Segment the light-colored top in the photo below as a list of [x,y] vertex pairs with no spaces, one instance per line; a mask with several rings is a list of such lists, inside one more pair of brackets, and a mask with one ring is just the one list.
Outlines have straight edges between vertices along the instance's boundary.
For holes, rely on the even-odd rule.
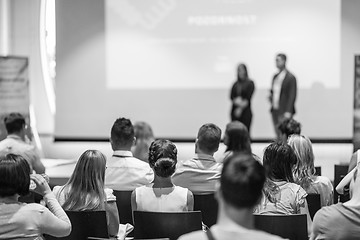
[[[53,192],[54,194],[61,206],[65,203],[66,197],[66,192],[61,190],[65,187],[63,186],[56,186],[53,188]],[[108,188],[106,188],[104,189],[106,200],[106,202],[112,202],[116,201],[116,198],[113,193],[113,190]]]
[[[215,240],[232,240],[236,239],[247,240],[279,240],[283,239],[283,238],[258,230],[245,228],[231,221],[232,222],[226,221],[226,225],[217,223],[210,228],[212,234]],[[195,231],[184,235],[179,238],[179,240],[208,240],[208,238],[203,231]]]
[[255,212],[261,214],[300,214],[300,207],[303,206],[306,199],[307,194],[303,188],[296,184],[284,181],[275,182],[278,186],[280,190],[276,196],[277,200],[275,204],[271,202],[263,195],[260,204],[255,208]]
[[148,163],[146,163],[136,158],[132,155],[131,151],[114,151],[113,156],[107,160],[106,166],[107,168],[105,172],[105,186],[114,190],[123,191],[132,191],[137,187],[142,186],[148,184],[153,181],[154,176],[153,172]]
[[168,188],[153,188],[151,184],[146,186],[142,186],[135,189],[136,202],[138,211],[164,212],[175,212],[188,211],[187,198],[188,193],[188,189],[179,186],[175,186]]
[[286,69],[285,69],[281,71],[274,80],[273,87],[273,109],[279,109],[279,103],[281,91],[282,84],[284,79],[286,75]]
[[191,159],[183,162],[179,162],[176,168],[176,170],[172,178],[174,185],[181,186],[187,188],[194,194],[209,194],[215,192],[215,186],[216,182],[220,179],[222,167],[222,163],[217,163],[213,156],[204,154],[197,154]]
[[53,193],[49,193],[44,196],[44,199],[48,207],[48,208],[36,203],[27,204],[23,203],[0,203],[0,239],[42,239],[42,234],[52,235],[57,237],[61,237],[69,235],[71,231],[71,224],[69,219],[66,214],[57,201]]
[[321,207],[326,206],[332,205],[333,203],[333,186],[329,178],[328,178],[324,176],[314,176],[313,181],[310,186],[306,189],[304,190],[309,194],[320,194],[321,206]]
[[40,159],[40,155],[36,147],[24,141],[18,136],[13,134],[9,134],[5,139],[0,142],[0,154],[6,154],[11,153],[20,155],[24,157],[28,162],[31,168],[31,170],[35,170],[38,173],[42,173],[44,172],[44,168],[42,164]]
[[313,224],[313,229],[312,234],[310,239],[315,239],[340,240],[352,240],[359,239],[360,235],[360,208],[350,207],[347,206],[342,203],[338,203],[330,206],[324,207],[317,212],[314,217]]

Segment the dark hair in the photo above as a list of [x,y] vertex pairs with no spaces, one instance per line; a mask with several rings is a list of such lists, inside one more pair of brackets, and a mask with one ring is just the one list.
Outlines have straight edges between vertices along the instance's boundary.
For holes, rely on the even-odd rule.
[[264,167],[249,154],[237,153],[230,156],[224,163],[220,180],[221,182],[221,192],[226,203],[227,203],[237,208],[247,208],[255,206],[258,202],[261,197],[262,193],[263,186],[266,178],[265,173]]
[[243,67],[245,72],[245,76],[247,80],[248,78],[248,73],[247,68],[245,64],[242,63],[238,65],[237,70],[237,80],[240,81],[241,80],[239,75],[239,71],[240,67]]
[[243,152],[250,153],[252,152],[251,147],[251,142],[249,133],[247,128],[245,125],[238,121],[235,121],[231,122],[226,125],[225,136],[225,145],[227,146],[226,151]]
[[276,181],[281,181],[294,182],[293,174],[292,171],[292,167],[297,163],[297,158],[293,150],[287,143],[277,142],[273,142],[266,148],[264,153],[263,160],[263,164],[265,168],[267,177],[271,180]]
[[208,152],[216,152],[218,149],[221,139],[221,130],[217,125],[210,123],[208,123],[201,126],[198,132],[197,138],[198,140],[197,141],[199,148]]
[[286,137],[288,137],[293,134],[301,134],[301,124],[292,118],[285,118],[284,120],[279,123],[277,127],[280,132],[286,135]]
[[277,54],[277,57],[279,57],[286,62],[287,61],[287,57],[284,53],[281,53]]
[[30,168],[29,164],[22,156],[13,154],[8,154],[6,155],[0,156],[0,196],[3,197],[14,196],[12,195],[18,194],[22,196],[29,194],[30,174]]
[[24,128],[26,121],[25,123],[25,118],[19,113],[10,113],[9,115],[4,118],[4,123],[7,130],[8,134],[16,133],[20,131]]
[[149,149],[149,159],[148,157],[149,164],[154,170],[155,174],[158,176],[166,178],[166,177],[170,177],[175,171],[177,160],[177,149],[175,145],[170,141],[168,140],[160,139],[152,142]]
[[134,129],[132,124],[130,120],[125,118],[118,118],[114,123],[111,129],[111,137],[112,143],[116,146],[131,146],[134,138]]

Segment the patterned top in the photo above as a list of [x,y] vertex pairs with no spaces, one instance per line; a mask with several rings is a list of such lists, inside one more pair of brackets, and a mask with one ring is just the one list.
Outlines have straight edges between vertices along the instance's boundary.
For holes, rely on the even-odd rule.
[[298,185],[297,184],[284,181],[274,182],[280,189],[276,196],[277,201],[274,203],[270,202],[263,194],[263,196],[259,205],[255,209],[255,213],[264,214],[300,214],[300,207],[303,206],[306,200],[307,192],[306,194],[305,190]]

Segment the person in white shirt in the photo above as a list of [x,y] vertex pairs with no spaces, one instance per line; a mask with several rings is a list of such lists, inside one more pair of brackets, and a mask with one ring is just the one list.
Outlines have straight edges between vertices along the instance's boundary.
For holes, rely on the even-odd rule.
[[6,138],[0,142],[0,155],[5,155],[9,153],[17,154],[23,156],[28,162],[32,171],[30,172],[34,171],[39,174],[45,173],[45,168],[40,158],[40,154],[36,146],[32,144],[26,135],[26,122],[24,117],[19,113],[11,113],[4,118],[4,123],[8,134]]
[[153,180],[153,172],[147,163],[136,158],[132,155],[131,148],[135,141],[133,125],[129,119],[123,118],[118,118],[114,123],[111,130],[111,136],[110,140],[113,151],[114,151],[112,157],[108,159],[106,166],[107,168],[105,174],[105,187],[120,191],[131,191],[140,186],[148,184]]
[[281,53],[276,55],[276,66],[279,71],[273,78],[270,93],[269,100],[271,104],[271,112],[275,131],[278,139],[280,139],[280,135],[279,131],[277,127],[279,123],[285,118],[292,118],[295,113],[295,103],[297,92],[297,84],[295,76],[291,72],[287,70],[286,65],[287,58],[285,54]]
[[192,211],[194,203],[193,194],[186,188],[175,186],[172,182],[171,176],[175,171],[177,160],[177,148],[171,141],[160,139],[152,142],[149,149],[149,163],[155,174],[153,183],[144,186],[138,187],[132,192],[131,201],[132,210],[142,211],[163,212],[173,212]]
[[264,167],[249,154],[239,153],[235,153],[228,158],[224,163],[220,182],[217,186],[216,197],[219,204],[218,216],[217,223],[210,228],[206,233],[202,231],[197,231],[180,236],[179,240],[196,240],[207,239],[226,240],[230,239],[257,240],[263,239],[272,240],[282,239],[282,238],[260,231],[254,229],[254,223],[253,208],[260,200],[265,180],[265,172]]
[[181,162],[179,162],[176,171],[172,178],[175,185],[185,187],[195,194],[210,194],[215,192],[215,184],[220,178],[222,163],[217,163],[213,156],[218,149],[221,138],[221,129],[213,123],[209,123],[201,126],[198,132],[197,138],[195,142],[195,154],[192,159]]

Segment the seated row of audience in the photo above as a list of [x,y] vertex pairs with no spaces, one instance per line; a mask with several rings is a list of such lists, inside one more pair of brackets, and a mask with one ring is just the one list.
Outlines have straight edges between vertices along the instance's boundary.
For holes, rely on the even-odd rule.
[[[177,148],[170,140],[154,140],[148,150],[148,158],[141,160],[133,156],[132,149],[136,140],[134,127],[129,119],[119,118],[114,123],[111,129],[110,143],[114,152],[108,160],[100,151],[88,150],[81,155],[69,180],[64,186],[56,186],[53,190],[63,209],[77,211],[90,210],[106,210],[110,236],[116,236],[119,228],[119,218],[114,196],[111,190],[133,191],[131,202],[133,210],[150,211],[192,211],[194,203],[193,194],[204,194],[215,193],[219,202],[219,220],[214,229],[214,235],[222,234],[223,225],[230,224],[230,229],[235,228],[232,222],[239,224],[246,229],[252,228],[252,221],[245,221],[253,212],[261,214],[295,214],[302,213],[307,214],[309,234],[312,230],[312,223],[309,213],[306,198],[307,194],[316,193],[321,195],[321,206],[331,205],[333,190],[329,179],[315,175],[314,157],[310,140],[306,137],[299,135],[302,127],[292,118],[278,127],[286,130],[283,141],[271,143],[265,150],[263,158],[264,171],[260,164],[261,160],[251,152],[250,138],[246,128],[241,122],[231,122],[226,127],[224,139],[227,149],[222,159],[216,161],[213,154],[218,150],[221,138],[221,129],[214,124],[204,124],[199,130],[195,144],[195,156],[191,159],[177,162]],[[54,194],[49,194],[47,186],[39,193],[46,195],[45,199],[53,199],[48,204],[52,205],[54,219],[58,218],[64,222],[69,222],[56,207],[60,205],[55,203]],[[69,234],[63,229],[62,233],[40,230],[39,225],[34,235],[45,233],[54,235]],[[9,195],[0,192],[0,202],[7,203]],[[0,162],[6,164],[8,158],[27,159],[9,154]],[[12,194],[11,199],[16,200],[23,192],[16,190]],[[40,175],[32,175],[37,184],[44,184]],[[147,128],[147,140],[153,137],[151,128]],[[260,190],[257,194],[256,189],[250,190],[245,186],[258,186]],[[1,188],[9,183],[3,181],[1,176]],[[316,238],[317,231],[315,227],[312,237]],[[19,233],[13,229],[10,235]],[[251,235],[257,236],[258,232],[251,232]],[[316,216],[313,225],[318,226],[316,220]],[[16,159],[12,165],[21,161]],[[288,136],[292,130],[296,133]],[[261,175],[267,176],[261,181]],[[0,235],[4,232],[0,228]],[[10,220],[5,218],[4,223]],[[221,186],[217,187],[220,180]],[[20,209],[14,209],[15,213]]]

